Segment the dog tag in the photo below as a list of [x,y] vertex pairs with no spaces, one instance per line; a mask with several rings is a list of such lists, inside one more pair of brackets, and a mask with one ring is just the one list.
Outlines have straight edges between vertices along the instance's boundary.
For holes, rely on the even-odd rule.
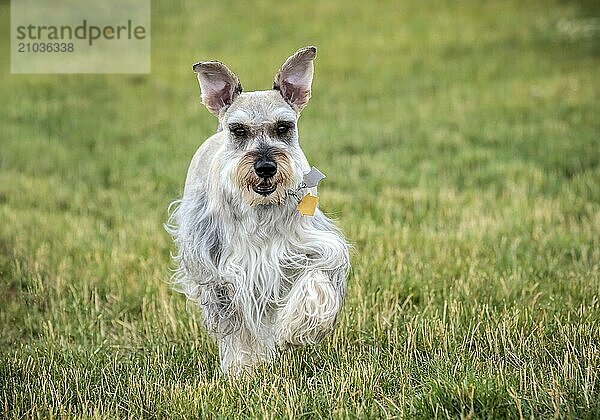
[[310,194],[305,195],[299,203],[297,207],[298,210],[302,216],[313,216],[316,210],[319,199],[317,196],[314,196]]
[[323,173],[320,172],[317,168],[313,166],[309,172],[305,174],[304,173],[303,181],[305,185],[307,188],[311,188],[317,186],[320,181],[326,177]]

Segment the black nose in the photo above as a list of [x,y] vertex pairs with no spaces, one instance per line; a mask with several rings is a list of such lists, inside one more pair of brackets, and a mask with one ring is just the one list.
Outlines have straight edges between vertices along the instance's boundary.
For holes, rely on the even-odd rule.
[[254,168],[257,175],[262,178],[266,178],[274,176],[277,170],[277,163],[271,160],[262,159],[254,162]]

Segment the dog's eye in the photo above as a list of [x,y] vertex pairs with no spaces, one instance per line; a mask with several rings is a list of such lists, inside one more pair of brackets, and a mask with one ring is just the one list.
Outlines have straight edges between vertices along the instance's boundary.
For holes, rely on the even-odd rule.
[[230,126],[230,130],[233,135],[237,137],[246,137],[248,133],[248,132],[247,128],[241,125],[233,124],[235,125]]
[[292,127],[292,126],[290,123],[286,122],[278,122],[277,125],[276,130],[278,135],[283,135],[289,132]]

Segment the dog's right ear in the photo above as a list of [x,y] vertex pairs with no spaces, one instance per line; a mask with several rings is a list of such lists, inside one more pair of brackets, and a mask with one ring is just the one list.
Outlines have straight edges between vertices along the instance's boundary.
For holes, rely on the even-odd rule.
[[193,70],[197,75],[200,87],[202,102],[211,113],[219,117],[242,91],[242,86],[236,75],[220,62],[216,61],[211,61],[207,62],[200,62],[193,65]]

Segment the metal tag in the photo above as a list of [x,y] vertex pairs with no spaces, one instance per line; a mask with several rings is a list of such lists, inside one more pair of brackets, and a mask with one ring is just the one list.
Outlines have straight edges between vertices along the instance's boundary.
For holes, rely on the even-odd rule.
[[320,181],[326,177],[323,173],[320,172],[317,168],[313,166],[309,172],[304,175],[303,180],[304,185],[308,188],[311,188],[317,186]]
[[305,195],[299,203],[297,207],[298,210],[302,216],[313,216],[316,210],[317,205],[320,199],[316,196],[310,194]]

